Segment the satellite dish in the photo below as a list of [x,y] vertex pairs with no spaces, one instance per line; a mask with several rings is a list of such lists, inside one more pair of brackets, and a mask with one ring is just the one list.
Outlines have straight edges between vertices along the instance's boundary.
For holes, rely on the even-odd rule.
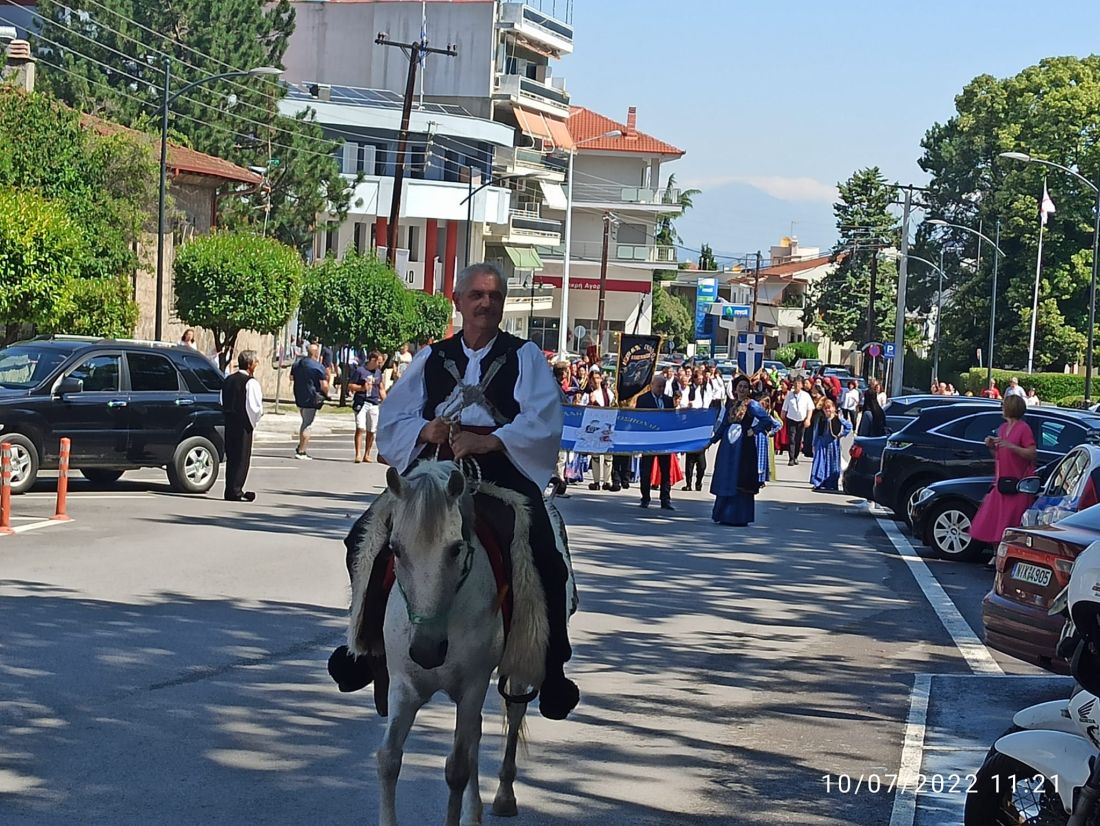
[[579,325],[574,328],[574,334],[577,339],[581,339],[585,337],[587,330],[583,325]]

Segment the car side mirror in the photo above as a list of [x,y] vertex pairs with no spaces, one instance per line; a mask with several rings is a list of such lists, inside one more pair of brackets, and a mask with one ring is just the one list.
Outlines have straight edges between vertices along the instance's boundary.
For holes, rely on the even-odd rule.
[[1031,476],[1020,480],[1016,487],[1019,493],[1030,495],[1037,495],[1041,489],[1043,484],[1042,480],[1037,476]]
[[79,393],[83,392],[83,380],[69,376],[62,379],[57,388],[57,394],[61,397],[71,394]]

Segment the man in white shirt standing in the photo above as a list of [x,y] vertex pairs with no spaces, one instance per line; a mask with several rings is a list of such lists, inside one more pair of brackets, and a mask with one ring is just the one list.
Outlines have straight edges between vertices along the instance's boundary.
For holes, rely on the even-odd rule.
[[255,492],[243,490],[249,470],[254,429],[262,415],[262,392],[259,382],[254,376],[258,363],[257,353],[252,350],[244,350],[238,356],[238,371],[225,380],[221,393],[225,425],[226,481],[224,497],[226,501],[255,501]]
[[1004,395],[1006,397],[1015,395],[1025,399],[1026,404],[1026,394],[1023,388],[1020,386],[1017,377],[1010,378],[1009,386],[1006,390]]
[[803,383],[799,377],[792,382],[791,390],[784,403],[782,412],[787,423],[790,440],[789,447],[789,459],[788,466],[797,465],[802,446],[804,431],[809,424],[814,410],[813,402],[809,394],[802,389]]

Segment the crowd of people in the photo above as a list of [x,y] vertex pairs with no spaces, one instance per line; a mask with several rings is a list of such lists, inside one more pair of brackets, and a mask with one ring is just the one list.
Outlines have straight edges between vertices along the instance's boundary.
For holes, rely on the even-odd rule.
[[[1023,399],[1026,407],[1036,407],[1041,405],[1041,400],[1035,387],[1031,387],[1026,390],[1020,385],[1018,378],[1012,377],[1009,382],[1003,394],[998,387],[995,380],[990,380],[987,388],[982,390],[980,396],[984,398],[998,400],[1012,396],[1017,396]],[[934,395],[959,396],[972,396],[975,394],[968,390],[961,395],[952,383],[932,381],[930,392]]]

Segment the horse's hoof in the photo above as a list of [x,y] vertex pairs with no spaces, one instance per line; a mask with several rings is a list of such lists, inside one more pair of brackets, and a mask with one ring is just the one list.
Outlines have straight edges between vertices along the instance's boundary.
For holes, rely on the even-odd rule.
[[517,803],[515,798],[506,799],[497,797],[493,803],[491,811],[494,816],[501,817],[515,817],[518,813]]

